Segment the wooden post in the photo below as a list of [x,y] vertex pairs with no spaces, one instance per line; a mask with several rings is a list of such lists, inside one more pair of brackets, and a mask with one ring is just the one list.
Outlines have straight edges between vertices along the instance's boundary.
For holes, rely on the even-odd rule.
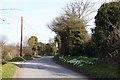
[[20,47],[20,56],[22,56],[22,46],[23,34],[23,17],[21,17],[21,34]]

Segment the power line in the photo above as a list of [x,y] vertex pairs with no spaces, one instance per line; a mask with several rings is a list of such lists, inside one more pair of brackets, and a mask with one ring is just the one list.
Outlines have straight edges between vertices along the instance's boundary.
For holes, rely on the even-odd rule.
[[[20,44],[20,56],[22,56],[22,48],[23,36],[23,17],[21,17],[21,31]],[[4,11],[3,10],[7,11],[5,10],[18,10],[20,9],[13,8],[10,8],[6,9],[0,9],[0,10]],[[0,18],[2,21],[6,21],[4,19]],[[2,24],[4,24],[3,22]]]
[[5,8],[1,9],[0,10],[14,10],[23,11],[21,9],[13,8],[6,8],[4,9]]
[[[1,11],[3,12],[4,11],[5,12],[6,11],[8,11],[11,10],[9,11],[14,10],[22,11],[22,10],[15,8],[6,8],[4,9],[5,8],[1,9],[0,10]],[[4,22],[8,20],[6,19],[0,18],[0,20],[2,20],[2,22],[0,22],[0,24],[5,24],[9,25],[11,23],[7,22]],[[8,12],[6,12],[6,13],[7,13]]]
[[1,24],[5,24],[9,25],[11,23],[0,23]]
[[24,20],[25,25],[26,23],[25,27],[29,28],[31,31],[32,32],[37,33],[35,34],[39,34],[39,32],[33,28],[32,29],[31,25],[29,25],[27,21]]

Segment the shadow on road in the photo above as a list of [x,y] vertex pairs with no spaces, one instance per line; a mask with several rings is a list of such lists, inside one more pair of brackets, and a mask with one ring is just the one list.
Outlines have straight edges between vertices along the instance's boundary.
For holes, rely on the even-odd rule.
[[67,75],[71,76],[74,76],[75,78],[75,76],[79,78],[79,76],[83,78],[88,78],[84,76],[72,71],[61,66],[55,63],[52,59],[53,58],[49,56],[47,57],[37,58],[37,59],[26,61],[28,62],[20,62],[15,65],[18,65],[21,69],[25,69],[34,70],[32,69],[36,70],[48,72],[52,75],[57,76],[69,76]]

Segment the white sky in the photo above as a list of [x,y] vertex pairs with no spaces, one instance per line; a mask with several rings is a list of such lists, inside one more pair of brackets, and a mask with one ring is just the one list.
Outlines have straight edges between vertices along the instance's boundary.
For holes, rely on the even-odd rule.
[[[63,8],[67,5],[66,4],[70,2],[72,0],[3,0],[1,1],[0,2],[0,31],[0,35],[4,35],[7,36],[8,40],[8,43],[19,43],[20,41],[20,17],[23,16],[24,18],[24,37],[26,36],[31,37],[29,36],[34,36],[38,37],[39,41],[46,43],[48,42],[49,38],[54,38],[55,34],[55,33],[50,30],[46,25],[49,23],[56,17],[61,13],[62,9]],[[100,0],[92,0],[92,2],[96,2],[96,9],[98,9],[101,3],[100,4]],[[90,34],[90,28],[93,27],[94,27],[94,22],[93,20],[89,23],[90,25],[87,29]],[[16,9],[14,10],[3,10],[5,9]],[[96,14],[95,12],[94,16],[92,16],[93,18]],[[5,19],[5,21],[2,21],[2,19]],[[5,23],[3,24],[1,24],[1,23]],[[11,24],[6,24],[9,23]]]

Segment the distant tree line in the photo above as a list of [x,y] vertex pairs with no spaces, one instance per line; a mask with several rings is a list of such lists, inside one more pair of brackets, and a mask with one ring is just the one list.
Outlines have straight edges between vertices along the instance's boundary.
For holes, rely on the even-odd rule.
[[[52,55],[55,55],[56,51],[57,51],[56,46],[57,45],[53,42],[47,43],[38,42],[38,38],[35,36],[31,36],[31,37],[25,40],[24,43],[22,50],[22,57],[31,57],[31,58],[39,56],[43,56],[47,55],[45,56],[50,55],[48,56]],[[6,45],[7,41],[5,36],[0,36],[0,61],[1,59],[3,64],[8,62],[12,60],[10,59],[16,58],[14,57],[19,57],[20,55],[20,48],[19,44],[15,45],[17,44],[7,44]]]
[[29,45],[25,46],[24,46],[23,50],[23,54],[26,55],[36,56],[41,55],[39,56],[48,55],[53,55],[57,52],[55,52],[56,48],[54,43],[45,43],[47,44],[40,42],[38,42],[38,38],[36,36],[32,36],[28,39],[27,44]]

